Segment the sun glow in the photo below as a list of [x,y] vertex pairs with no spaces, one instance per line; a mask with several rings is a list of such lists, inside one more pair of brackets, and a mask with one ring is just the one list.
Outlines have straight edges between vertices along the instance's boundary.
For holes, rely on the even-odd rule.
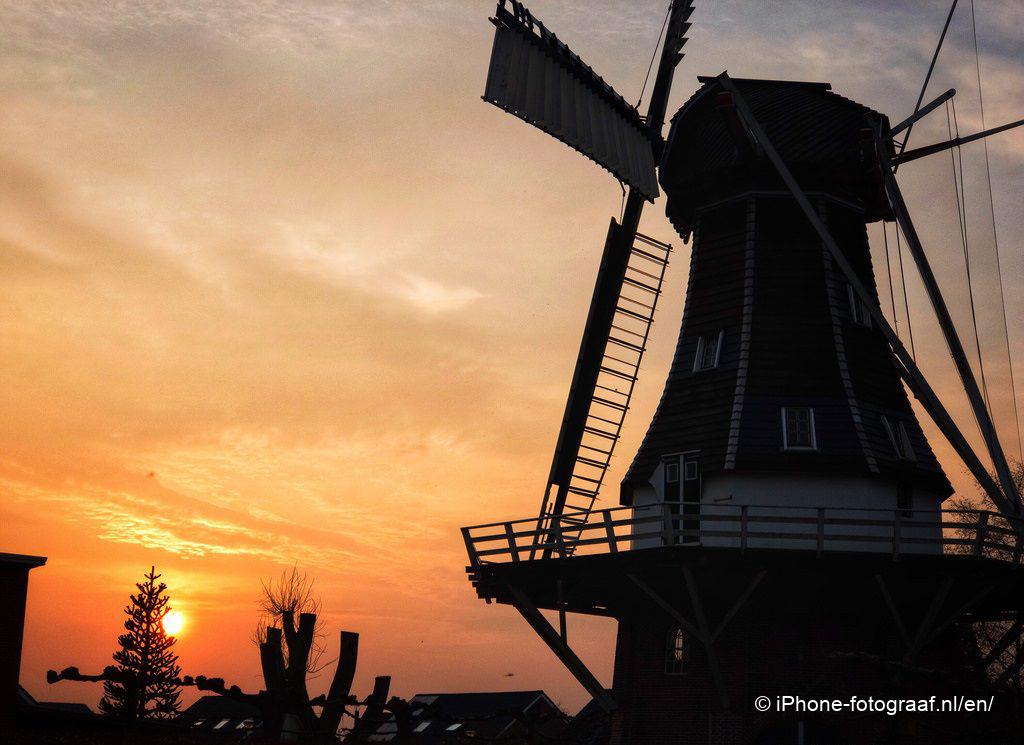
[[171,609],[163,618],[162,623],[165,632],[171,636],[177,636],[182,630],[185,624],[185,619],[182,613]]

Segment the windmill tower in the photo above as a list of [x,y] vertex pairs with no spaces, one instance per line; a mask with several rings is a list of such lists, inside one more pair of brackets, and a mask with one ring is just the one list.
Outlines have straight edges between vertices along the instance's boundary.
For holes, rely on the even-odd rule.
[[[693,235],[685,311],[675,356],[659,406],[621,487],[621,502],[627,505],[678,503],[681,514],[696,526],[700,513],[733,512],[740,505],[755,510],[770,504],[775,512],[824,506],[925,512],[937,521],[937,510],[952,491],[916,419],[890,355],[884,333],[874,325],[870,311],[831,256],[769,161],[757,155],[758,143],[743,125],[732,95],[717,78],[701,78],[702,87],[677,113],[667,140],[662,171],[669,219],[682,235]],[[866,171],[863,139],[876,129],[890,130],[886,117],[832,92],[827,84],[735,79],[735,85],[797,179],[875,306],[878,302],[865,224],[887,217],[880,176]]]
[[[833,93],[828,84],[707,77],[673,119],[667,139],[661,135],[673,72],[681,58],[692,5],[678,0],[669,5],[665,40],[647,116],[642,117],[519,3],[502,3],[492,20],[497,27],[485,98],[588,155],[631,187],[622,219],[611,223],[539,518],[464,528],[471,578],[481,598],[512,605],[611,716],[613,743],[696,742],[934,742],[935,713],[890,716],[871,708],[871,700],[948,699],[980,691],[1000,698],[1002,715],[987,722],[1004,728],[1019,697],[1022,535],[1020,500],[987,409],[895,178],[897,165],[965,142],[965,138],[906,151],[907,131],[956,92],[947,92],[895,126],[881,113]],[[996,477],[990,475],[879,308],[865,225],[880,220],[900,223],[979,425]],[[667,196],[666,213],[682,237],[691,239],[690,271],[680,337],[660,403],[620,488],[620,508],[596,504],[639,370],[672,246],[636,233],[643,204],[659,197],[658,182]],[[909,389],[991,498],[998,511],[943,512],[951,488],[910,406]],[[571,649],[566,618],[572,612],[617,619],[614,683],[608,692]],[[941,720],[945,735],[977,738],[979,724],[960,711]],[[797,708],[797,699],[849,703],[827,714]],[[984,645],[975,632],[980,624],[994,634]],[[558,612],[557,630],[541,610]]]

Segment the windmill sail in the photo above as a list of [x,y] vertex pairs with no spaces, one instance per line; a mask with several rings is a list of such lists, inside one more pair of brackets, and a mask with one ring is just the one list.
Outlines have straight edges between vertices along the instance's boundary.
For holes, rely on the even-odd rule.
[[595,502],[611,462],[631,400],[648,340],[672,246],[637,232],[628,233],[613,219],[610,224],[604,256],[595,287],[538,523],[538,542],[543,542],[543,535],[551,531],[562,555],[570,555]]
[[658,195],[653,136],[635,108],[631,106],[599,76],[516,0],[511,0],[511,12],[502,1],[492,20],[496,28],[487,80],[483,99],[537,127],[590,158],[613,174],[619,180],[638,190],[646,200],[653,201]]
[[661,54],[645,118],[516,0],[499,0],[492,22],[496,29],[483,99],[554,136],[607,169],[629,188],[619,222],[612,220],[538,521],[534,549],[552,536],[562,556],[573,553],[581,525],[596,501],[626,414],[653,317],[671,246],[637,233],[644,203],[658,198],[657,162],[663,145],[661,134],[674,70],[682,58],[693,0],[670,0]]

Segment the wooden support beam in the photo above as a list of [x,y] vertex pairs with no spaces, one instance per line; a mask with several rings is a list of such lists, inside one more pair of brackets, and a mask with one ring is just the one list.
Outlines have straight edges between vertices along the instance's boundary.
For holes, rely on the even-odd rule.
[[924,616],[916,628],[912,638],[895,603],[882,575],[876,573],[875,578],[901,638],[907,647],[902,663],[907,664],[925,645],[935,635],[931,633],[935,627],[935,622],[954,581],[951,577],[945,579],[932,599]]
[[[713,646],[713,636],[709,633],[707,623],[700,605],[699,598],[694,602],[696,587],[689,569],[684,567],[684,575],[697,618],[695,623],[686,618],[680,611],[663,598],[652,588],[634,574],[626,573],[626,577],[677,623],[684,628],[704,646],[709,665],[723,708],[728,708],[728,699],[721,673]],[[695,590],[690,590],[691,582]]]
[[728,128],[741,159],[747,159],[755,157],[759,154],[759,149],[757,144],[738,116],[730,92],[720,92],[716,97],[715,102],[716,108]]
[[[960,457],[968,469],[997,507],[1002,503],[1002,492],[976,454],[950,415],[922,375],[916,374],[904,364],[902,359],[897,354],[894,362],[898,371],[911,392],[923,406],[940,431]],[[1011,521],[1012,527],[1019,532],[1021,526],[1015,521]]]
[[711,635],[711,642],[714,642],[724,630],[735,615],[746,602],[766,575],[768,570],[760,570],[754,577],[730,609],[721,620]]
[[507,588],[512,599],[512,604],[562,663],[605,711],[611,713],[617,709],[617,704],[612,696],[566,643],[522,590],[509,584]]
[[904,657],[904,661],[908,662],[920,652],[930,638],[929,633],[935,624],[935,620],[951,589],[954,581],[952,577],[947,577],[942,583],[929,605],[924,617],[918,627],[913,640]]
[[559,619],[559,629],[560,635],[564,643],[568,644],[567,624],[566,603],[565,599],[564,582],[560,577],[556,582],[557,586],[557,596]]
[[617,553],[618,551],[617,538],[609,509],[603,509],[602,512],[604,529],[610,553]]
[[875,579],[880,589],[887,607],[902,639],[905,645],[909,648],[911,640],[900,614],[889,591],[884,579],[880,574],[876,574]]
[[887,134],[889,138],[893,138],[903,131],[911,126],[946,101],[952,98],[956,93],[956,89],[949,89],[925,106],[918,109],[906,119],[890,129]]
[[1019,618],[1011,624],[982,661],[981,666],[982,670],[986,670],[1014,641],[1019,639],[1022,626],[1024,623],[1024,619]]
[[625,573],[627,578],[650,599],[692,635],[703,643],[705,640],[702,636],[700,629],[677,609],[666,601],[652,588],[636,576],[630,573]]
[[[920,109],[923,98],[926,92],[939,55],[941,49],[946,36],[958,2],[958,0],[953,0],[931,60],[914,109],[915,113]],[[909,126],[906,135],[900,148],[900,153],[904,150],[909,140],[913,128],[914,122],[912,121]]]
[[894,157],[892,162],[895,166],[944,151],[1005,131],[1024,125],[1024,119],[1015,121],[970,135],[960,137],[907,151]]
[[948,616],[941,624],[937,625],[933,633],[936,637],[942,633],[950,626],[959,620],[970,610],[1002,584],[1001,582],[984,587],[973,596],[953,613]]
[[918,269],[927,293],[942,330],[948,348],[977,421],[991,459],[995,467],[1002,491],[998,500],[995,494],[990,494],[999,510],[1010,516],[1020,515],[1020,497],[985,401],[919,237],[891,167],[885,145],[877,147],[882,167],[884,184],[892,207]]
[[696,582],[689,567],[684,565],[683,572],[686,585],[701,633],[705,641],[705,649],[713,680],[718,691],[721,704],[724,710],[729,708],[729,701],[717,656],[713,647],[712,639]]
[[1012,665],[1008,666],[994,683],[994,687],[998,689],[1007,684],[1011,678],[1016,678],[1024,664],[1024,655],[1022,655],[1019,648],[1015,659]]

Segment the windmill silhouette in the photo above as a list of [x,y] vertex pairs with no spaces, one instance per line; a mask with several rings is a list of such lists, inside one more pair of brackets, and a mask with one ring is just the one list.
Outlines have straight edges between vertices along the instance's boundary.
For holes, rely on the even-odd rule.
[[[1018,684],[1023,657],[1003,654],[1020,647],[1019,566],[1024,528],[1019,494],[994,424],[896,178],[898,166],[1024,124],[1024,120],[917,149],[906,149],[913,125],[956,95],[952,89],[923,104],[938,47],[913,113],[894,127],[885,115],[834,93],[828,83],[705,77],[662,136],[670,89],[694,11],[690,0],[670,2],[649,108],[643,117],[518,1],[500,2],[492,19],[496,29],[484,98],[585,154],[629,187],[621,219],[611,219],[539,518],[464,528],[472,580],[480,597],[513,605],[594,698],[614,716],[613,743],[798,741],[810,724],[791,712],[753,710],[754,695],[814,694],[806,682],[832,679],[829,695],[959,693],[954,684],[1003,691]],[[642,208],[659,197],[659,185],[667,193],[666,214],[692,250],[682,329],[659,406],[621,486],[621,508],[597,508],[596,502],[629,407],[672,247],[637,232]],[[909,248],[982,436],[986,455],[979,457],[880,308],[865,226],[876,221],[897,222]],[[942,511],[952,490],[910,406],[909,389],[990,498],[997,511]],[[568,645],[566,615],[571,612],[614,617],[619,621],[614,688],[607,692]],[[841,718],[816,733],[833,741],[875,741],[884,735],[925,741],[926,730],[896,731],[891,721],[858,729]],[[999,630],[988,645],[979,645],[975,627]],[[540,609],[559,612],[558,631]]]

